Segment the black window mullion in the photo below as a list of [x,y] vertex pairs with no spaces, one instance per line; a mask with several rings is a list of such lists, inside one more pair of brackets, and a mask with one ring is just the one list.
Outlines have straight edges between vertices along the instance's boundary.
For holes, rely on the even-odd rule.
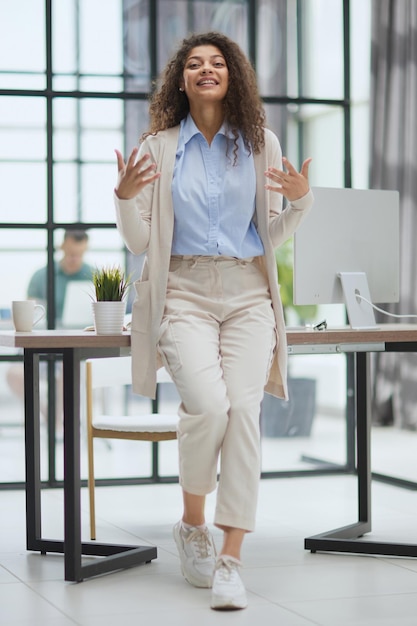
[[344,78],[344,99],[345,103],[344,110],[344,152],[345,160],[344,164],[345,186],[350,188],[352,184],[351,163],[351,112],[350,89],[350,0],[343,0],[343,56]]
[[257,48],[257,22],[258,4],[257,0],[248,0],[248,57],[256,70]]
[[56,315],[55,304],[54,258],[53,225],[54,218],[53,203],[53,95],[53,83],[52,34],[52,0],[46,0],[45,5],[45,16],[46,22],[45,26],[46,40],[46,131],[47,153],[47,244],[47,294],[48,316],[48,328],[54,328]]
[[151,87],[152,89],[158,74],[158,8],[159,0],[149,2],[149,43],[150,65]]

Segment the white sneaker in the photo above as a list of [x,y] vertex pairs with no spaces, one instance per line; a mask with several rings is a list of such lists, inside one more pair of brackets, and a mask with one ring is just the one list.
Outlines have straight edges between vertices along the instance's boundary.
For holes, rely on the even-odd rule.
[[196,587],[201,587],[210,588],[212,585],[213,574],[216,561],[216,551],[213,539],[211,534],[207,528],[201,529],[194,527],[185,530],[180,520],[173,528],[173,534],[178,550],[180,558],[182,574],[189,583]]
[[247,600],[246,591],[240,576],[239,572],[241,565],[240,561],[233,557],[226,555],[221,555],[217,558],[213,580],[212,588],[211,609],[224,610],[243,609],[247,607]]

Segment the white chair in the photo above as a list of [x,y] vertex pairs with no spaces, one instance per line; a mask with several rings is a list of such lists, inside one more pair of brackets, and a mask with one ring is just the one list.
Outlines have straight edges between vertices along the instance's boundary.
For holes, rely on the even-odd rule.
[[[88,463],[88,480],[90,511],[90,531],[91,539],[96,539],[95,504],[94,447],[94,438],[119,439],[137,440],[155,442],[176,439],[178,414],[167,414],[153,413],[137,415],[108,415],[95,413],[94,390],[119,387],[131,384],[132,377],[131,370],[131,356],[125,357],[115,357],[91,359],[86,360],[86,384]],[[166,370],[163,368],[158,370],[157,379],[158,384],[173,382]]]

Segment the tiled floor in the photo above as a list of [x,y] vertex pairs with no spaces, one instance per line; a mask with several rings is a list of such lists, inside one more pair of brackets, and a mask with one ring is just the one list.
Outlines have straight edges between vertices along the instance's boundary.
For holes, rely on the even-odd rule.
[[[229,613],[213,612],[209,607],[210,591],[192,588],[180,575],[178,558],[171,533],[172,524],[180,517],[181,499],[178,485],[164,485],[102,488],[97,489],[98,540],[158,545],[158,558],[150,564],[139,566],[76,584],[64,582],[63,559],[62,555],[28,553],[25,548],[25,508],[23,491],[0,491],[0,624],[26,626],[131,626],[141,624],[180,626],[226,624],[289,626],[321,625],[326,626],[414,626],[417,622],[417,560],[340,554],[311,554],[303,549],[303,537],[356,521],[356,478],[347,475],[267,480],[261,482],[257,531],[246,538],[243,555],[244,565],[243,576],[248,590],[249,606],[246,610]],[[373,487],[374,538],[386,540],[416,541],[417,493],[377,483]],[[43,537],[62,537],[62,491],[46,490],[43,494]],[[88,538],[88,511],[86,493],[82,490],[83,534]],[[208,498],[207,519],[212,520],[214,495]],[[216,542],[220,544],[220,533],[214,529]]]
[[[210,591],[193,588],[182,579],[171,527],[181,515],[181,495],[178,485],[101,487],[97,489],[98,541],[158,545],[158,558],[151,563],[75,584],[64,581],[64,564],[62,555],[29,553],[25,549],[25,499],[23,490],[0,490],[0,626],[135,626],[146,621],[152,625],[199,626],[230,624],[277,626],[415,626],[417,622],[417,559],[406,559],[323,553],[310,554],[303,547],[305,537],[357,521],[357,480],[347,475],[268,479],[261,482],[257,530],[245,539],[243,576],[249,594],[249,607],[243,611],[222,614],[209,609]],[[318,467],[311,458],[344,464],[346,448],[345,422],[340,412],[323,411],[315,416],[311,436],[303,438],[264,438],[262,442],[263,469],[268,471],[307,470]],[[374,482],[372,493],[373,517],[372,539],[417,542],[417,492]],[[390,428],[374,428],[372,434],[372,466],[374,471],[417,481],[416,443],[417,433]],[[22,407],[3,390],[0,405],[0,483],[22,481],[24,477],[24,445]],[[98,442],[96,446],[96,476],[107,477],[146,475],[150,463],[149,450],[137,442]],[[42,535],[51,539],[63,537],[63,503],[61,490],[44,490],[42,497]],[[176,442],[165,442],[161,451],[161,474],[175,474],[177,469]],[[88,513],[87,492],[82,490],[83,539],[88,540]],[[42,476],[46,477],[46,428],[42,426]],[[62,476],[62,442],[57,444],[57,477]],[[86,476],[86,441],[82,431],[82,477]],[[215,495],[210,495],[207,505],[207,521],[212,521]],[[220,533],[213,529],[217,544],[221,541]]]

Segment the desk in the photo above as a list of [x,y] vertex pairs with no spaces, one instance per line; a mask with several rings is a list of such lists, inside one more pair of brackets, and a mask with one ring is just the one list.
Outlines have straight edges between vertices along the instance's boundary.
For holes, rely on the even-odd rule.
[[[98,336],[93,333],[74,331],[34,331],[30,333],[18,333],[2,331],[0,335],[0,346],[23,348],[25,375],[25,417],[27,544],[27,550],[65,553],[65,580],[75,581],[152,560],[158,555],[155,547],[148,547],[87,543],[81,542],[80,479],[80,363],[82,359],[97,356],[116,356],[130,349],[130,334]],[[396,352],[417,351],[417,325],[382,325],[374,330],[329,329],[324,331],[288,330],[288,354],[340,353],[350,352],[355,354],[357,475],[358,483],[358,520],[353,524],[305,539],[305,548],[313,551],[331,551],[404,556],[417,556],[417,545],[365,541],[358,538],[371,531],[371,477],[370,444],[371,422],[369,360],[371,352],[382,350]],[[64,542],[41,538],[39,399],[39,355],[47,353],[61,354],[63,359],[64,397]],[[106,557],[84,565],[80,562],[83,555]]]
[[[152,546],[118,545],[81,541],[80,477],[80,362],[84,359],[96,356],[116,356],[130,349],[130,336],[127,332],[121,335],[99,336],[92,332],[72,331],[34,331],[30,333],[19,333],[2,331],[0,335],[0,345],[24,349],[25,391],[26,530],[27,550],[64,553],[65,580],[79,582],[86,578],[149,561],[157,557],[157,549]],[[64,397],[64,541],[42,538],[41,519],[40,438],[39,397],[39,354],[62,354]],[[82,564],[82,555],[102,557],[86,564]]]
[[417,544],[369,541],[360,538],[371,531],[371,459],[370,442],[372,418],[370,384],[370,353],[376,351],[399,352],[417,352],[417,325],[381,324],[378,328],[371,330],[353,330],[349,328],[299,333],[288,332],[289,353],[302,353],[306,354],[323,353],[352,352],[355,356],[355,380],[356,384],[355,395],[356,421],[356,460],[358,488],[358,502],[357,521],[350,525],[325,532],[305,539],[305,548],[312,552],[325,551],[417,557]]

